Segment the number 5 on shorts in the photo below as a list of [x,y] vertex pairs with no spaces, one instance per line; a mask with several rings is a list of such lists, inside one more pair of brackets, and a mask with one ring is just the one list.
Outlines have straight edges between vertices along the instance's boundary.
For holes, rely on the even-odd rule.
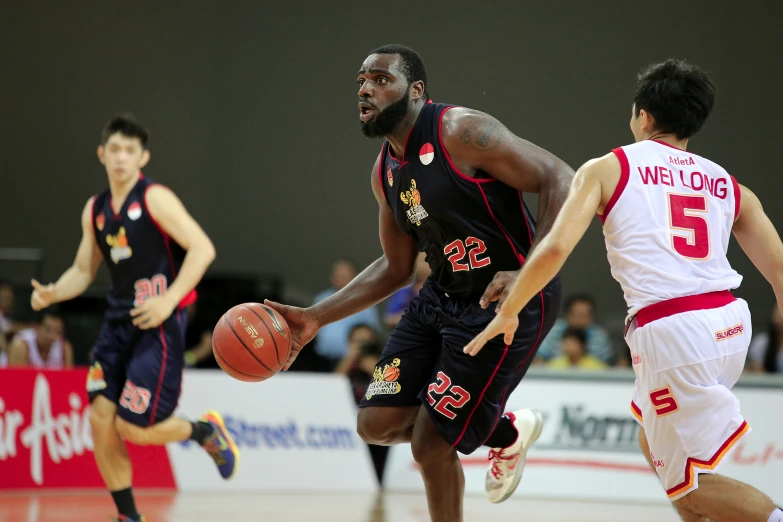
[[679,405],[668,387],[666,387],[652,391],[649,396],[654,408],[656,415],[660,417],[673,413],[679,410]]

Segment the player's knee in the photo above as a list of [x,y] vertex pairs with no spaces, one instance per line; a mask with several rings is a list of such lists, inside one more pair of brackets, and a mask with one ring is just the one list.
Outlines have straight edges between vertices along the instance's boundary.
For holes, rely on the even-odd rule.
[[136,445],[144,445],[148,444],[149,438],[147,429],[135,425],[117,416],[115,420],[115,427],[117,431],[125,441],[129,442]]
[[440,433],[434,429],[415,430],[411,443],[411,450],[415,461],[420,467],[426,468],[433,466],[440,466],[444,463],[449,461],[449,457],[453,454],[456,459],[456,451],[443,437]]
[[381,416],[376,414],[369,408],[363,408],[359,410],[357,421],[357,432],[361,439],[369,444],[380,445],[391,445],[397,437],[399,429],[397,426],[391,426],[388,421]]
[[89,415],[90,426],[93,434],[99,436],[108,429],[112,428],[114,422],[116,411],[98,407],[91,407]]

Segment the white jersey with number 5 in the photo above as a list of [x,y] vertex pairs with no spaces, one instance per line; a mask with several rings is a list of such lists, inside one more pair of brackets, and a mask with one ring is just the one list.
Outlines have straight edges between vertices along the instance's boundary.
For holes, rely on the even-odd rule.
[[613,150],[622,167],[620,180],[602,216],[607,251],[613,277],[621,284],[628,309],[629,318],[646,306],[669,299],[737,288],[743,279],[730,265],[726,256],[733,224],[739,212],[740,194],[736,180],[720,166],[705,158],[654,140],[647,140]]

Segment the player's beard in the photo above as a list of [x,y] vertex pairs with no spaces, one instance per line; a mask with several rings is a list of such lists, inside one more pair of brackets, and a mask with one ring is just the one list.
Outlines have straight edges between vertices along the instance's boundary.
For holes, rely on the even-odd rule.
[[388,135],[400,124],[407,114],[409,101],[409,93],[407,90],[405,95],[399,100],[386,107],[383,111],[379,112],[374,121],[366,122],[360,122],[360,126],[363,133],[367,138],[380,138]]

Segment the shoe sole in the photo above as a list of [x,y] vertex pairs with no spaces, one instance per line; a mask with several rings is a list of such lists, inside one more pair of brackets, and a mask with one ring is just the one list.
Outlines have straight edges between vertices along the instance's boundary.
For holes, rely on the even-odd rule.
[[538,439],[542,432],[544,423],[542,414],[539,410],[533,409],[532,411],[535,417],[535,425],[531,436],[520,455],[520,456],[517,466],[519,468],[508,491],[496,501],[489,500],[493,503],[500,503],[511,497],[516,490],[521,480],[525,465],[526,455],[529,450]]
[[227,477],[224,477],[224,480],[231,480],[237,473],[239,466],[240,454],[236,445],[231,437],[229,432],[226,427],[222,416],[217,411],[209,410],[202,419],[209,417],[212,417],[214,421],[219,425],[223,435],[226,439],[230,449],[234,455],[234,467],[231,474]]

